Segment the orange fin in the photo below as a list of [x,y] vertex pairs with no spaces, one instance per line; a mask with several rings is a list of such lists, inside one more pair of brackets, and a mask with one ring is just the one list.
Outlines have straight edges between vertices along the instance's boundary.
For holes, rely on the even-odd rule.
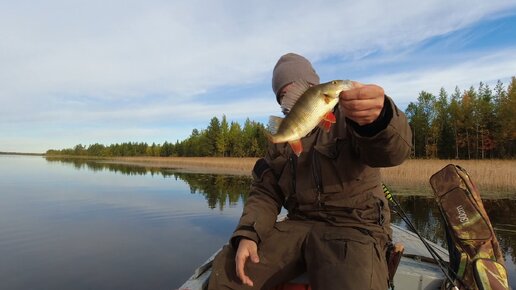
[[298,140],[289,141],[288,143],[289,143],[294,153],[298,156],[300,156],[300,155],[303,150],[302,144],[301,140],[298,139]]
[[329,132],[332,125],[332,124],[336,123],[336,118],[333,112],[328,112],[325,116],[324,114],[323,120],[320,122],[319,127],[321,127],[325,132]]
[[331,123],[336,123],[336,118],[332,111],[328,112],[325,116],[324,114],[323,120],[326,121],[327,121]]
[[324,130],[324,131],[328,133],[330,131],[332,123],[328,121],[324,120],[323,120],[319,123],[319,127]]

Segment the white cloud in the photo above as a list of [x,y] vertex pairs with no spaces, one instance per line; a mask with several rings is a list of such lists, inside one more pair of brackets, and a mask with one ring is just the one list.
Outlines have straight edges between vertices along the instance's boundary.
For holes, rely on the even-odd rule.
[[71,3],[64,1],[48,1],[29,10],[23,3],[11,2],[11,9],[4,9],[0,19],[0,33],[5,36],[0,47],[1,51],[3,99],[8,94],[22,96],[50,93],[75,93],[108,97],[128,97],[148,93],[165,92],[175,95],[187,96],[218,86],[253,81],[268,73],[278,55],[288,50],[300,50],[316,58],[332,54],[340,54],[380,48],[392,48],[410,44],[463,27],[480,19],[514,5],[511,1],[426,1],[419,3],[411,1],[341,1],[327,2],[311,1],[307,3],[269,1],[259,5],[229,1],[207,3],[194,1],[184,4],[153,1],[143,4],[123,1],[110,3],[91,1]]
[[493,52],[487,55],[483,55],[476,53],[470,53],[466,61],[444,64],[440,63],[429,67],[415,69],[387,75],[376,75],[371,77],[371,81],[382,85],[388,93],[394,97],[398,103],[405,106],[410,102],[414,102],[422,90],[438,95],[440,88],[445,88],[448,94],[452,94],[457,85],[461,91],[469,89],[472,85],[476,90],[481,81],[493,87],[499,79],[507,85],[511,76],[516,76],[516,57],[516,49],[508,49],[508,50]]
[[[357,61],[370,52],[390,52],[408,48],[432,37],[448,34],[482,20],[499,16],[516,8],[514,1],[407,1],[274,1],[149,1],[51,1],[37,2],[20,0],[0,3],[0,122],[22,123],[25,129],[31,121],[36,128],[41,123],[58,127],[63,125],[59,120],[69,120],[79,126],[80,122],[115,123],[131,120],[202,119],[209,115],[261,116],[277,113],[276,103],[261,93],[241,101],[228,100],[217,105],[208,105],[196,102],[199,96],[208,96],[215,90],[226,87],[231,88],[252,84],[270,93],[270,71],[278,56],[289,51],[296,51],[304,54],[316,63],[334,57]],[[443,85],[442,78],[461,86],[463,72],[491,73],[501,75],[500,71],[508,71],[499,57],[480,63],[482,70],[467,62],[455,68],[443,66],[416,68],[412,71],[384,77],[373,71],[374,79],[401,96],[412,96],[413,90]]]

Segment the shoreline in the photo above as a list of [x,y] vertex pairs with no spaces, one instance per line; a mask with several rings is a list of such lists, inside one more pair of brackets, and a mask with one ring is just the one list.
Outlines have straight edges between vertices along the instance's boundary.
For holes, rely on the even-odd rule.
[[112,157],[98,160],[99,163],[115,164],[146,167],[149,168],[157,168],[179,170],[183,172],[196,173],[203,173],[220,174],[244,176],[251,176],[253,167],[258,158],[254,158],[244,157],[240,158],[236,157]]
[[[479,188],[484,197],[502,197],[516,198],[516,160],[443,160],[421,159],[408,159],[402,165],[381,169],[382,179],[392,191],[401,194],[434,196],[428,178],[448,164],[456,164],[467,170],[473,180]],[[254,164],[259,158],[239,157],[112,157],[106,158],[81,156],[77,157],[71,156],[43,156],[50,158],[73,158],[93,161],[106,164],[115,164],[157,169],[168,169],[181,172],[246,176],[251,177]]]

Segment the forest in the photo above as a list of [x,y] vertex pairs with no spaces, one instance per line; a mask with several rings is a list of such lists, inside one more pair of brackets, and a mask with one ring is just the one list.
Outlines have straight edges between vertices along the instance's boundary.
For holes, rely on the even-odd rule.
[[417,158],[462,159],[501,159],[514,158],[516,153],[516,80],[513,76],[506,90],[499,80],[493,89],[481,82],[477,90],[473,87],[461,92],[457,86],[451,96],[442,88],[437,96],[424,91],[420,92],[416,102],[410,103],[405,111],[413,133],[413,156]]
[[[413,158],[437,159],[513,159],[516,153],[516,77],[512,77],[507,87],[500,81],[492,88],[481,82],[476,90],[473,86],[462,92],[457,86],[451,95],[444,88],[436,95],[422,90],[415,102],[411,102],[405,110],[413,135]],[[102,157],[139,156],[220,157],[259,157],[265,154],[267,143],[265,135],[266,125],[247,119],[242,126],[237,122],[228,123],[224,114],[221,119],[213,117],[206,129],[194,129],[187,139],[173,143],[151,144],[134,142],[106,145],[96,143],[87,146],[79,144],[72,148],[58,150],[52,149],[47,151],[45,155],[89,156]]]
[[238,122],[230,122],[229,124],[224,114],[221,119],[213,116],[207,128],[201,130],[193,129],[189,137],[182,141],[177,141],[174,143],[165,142],[162,144],[149,144],[141,142],[130,142],[118,144],[112,144],[107,146],[97,143],[86,146],[79,144],[72,148],[57,150],[47,150],[46,155],[53,156],[57,155],[76,156],[113,157],[138,156],[155,156],[168,157],[172,156],[185,157],[251,157],[264,156],[267,144],[267,140],[264,132],[265,126],[259,122],[252,121],[247,119],[242,127]]

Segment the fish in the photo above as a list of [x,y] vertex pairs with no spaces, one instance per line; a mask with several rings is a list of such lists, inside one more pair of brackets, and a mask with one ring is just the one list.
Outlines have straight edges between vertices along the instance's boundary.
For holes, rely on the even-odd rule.
[[307,135],[317,126],[323,127],[324,131],[329,132],[332,124],[336,123],[336,119],[333,111],[339,100],[339,94],[343,91],[348,90],[353,88],[353,83],[349,80],[335,80],[317,85],[312,85],[303,80],[294,82],[289,88],[282,102],[283,113],[287,113],[285,117],[271,116],[269,118],[268,131],[266,135],[269,141],[273,143],[283,143],[288,142],[294,153],[299,157],[303,150],[301,139]]

